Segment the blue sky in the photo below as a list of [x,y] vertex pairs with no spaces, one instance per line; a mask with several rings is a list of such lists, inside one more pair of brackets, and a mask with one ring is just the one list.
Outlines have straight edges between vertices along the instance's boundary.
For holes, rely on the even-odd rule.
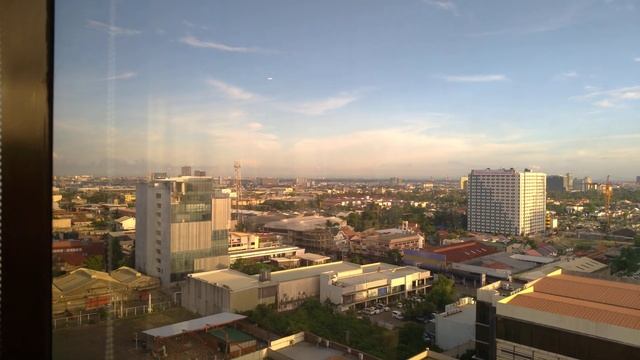
[[186,163],[215,175],[231,175],[234,160],[241,161],[245,176],[376,177],[399,176],[409,178],[461,176],[473,168],[499,167],[532,168],[552,174],[570,172],[576,175],[628,179],[640,174],[640,5],[633,1],[461,1],[430,0],[242,1],[111,1],[66,0],[56,2],[54,168],[56,174],[144,175],[152,171],[174,171]]

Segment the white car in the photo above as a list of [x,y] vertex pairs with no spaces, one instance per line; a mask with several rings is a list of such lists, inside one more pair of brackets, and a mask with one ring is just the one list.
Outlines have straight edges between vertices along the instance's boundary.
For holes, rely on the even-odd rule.
[[392,312],[392,317],[399,320],[403,320],[404,318],[404,317],[401,311],[396,310]]

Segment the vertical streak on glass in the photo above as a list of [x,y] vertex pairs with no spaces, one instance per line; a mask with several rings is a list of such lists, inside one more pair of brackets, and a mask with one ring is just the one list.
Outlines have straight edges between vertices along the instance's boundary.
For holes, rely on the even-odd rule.
[[[3,31],[2,24],[0,21],[0,169],[2,165],[2,156],[1,152],[2,144],[2,133],[3,109],[2,88],[2,50],[3,46],[2,43],[2,37]],[[0,231],[0,302],[2,299],[1,285],[2,283],[2,245],[2,235]],[[0,205],[2,204],[2,187],[0,186]],[[0,206],[0,229],[2,224],[2,211]],[[2,181],[2,175],[0,170],[0,185],[1,185]],[[0,306],[0,320],[2,317],[2,310]],[[0,351],[2,348],[2,343],[0,339]],[[0,335],[2,335],[1,330],[0,331]]]
[[[115,41],[116,32],[114,31],[116,13],[115,0],[111,0],[110,3],[109,15],[110,29],[108,33],[107,73],[107,97],[106,120],[107,124],[106,145],[106,174],[110,179],[113,175],[113,169],[112,162],[114,157],[113,150],[115,131],[114,121],[115,107],[116,64]],[[105,340],[105,360],[113,360],[113,328],[114,324],[113,319],[116,313],[116,309],[113,305],[113,296],[110,303],[112,305],[107,313],[107,318]],[[112,241],[107,240],[107,271],[112,271]],[[110,289],[109,293],[113,294],[113,290],[109,282]]]

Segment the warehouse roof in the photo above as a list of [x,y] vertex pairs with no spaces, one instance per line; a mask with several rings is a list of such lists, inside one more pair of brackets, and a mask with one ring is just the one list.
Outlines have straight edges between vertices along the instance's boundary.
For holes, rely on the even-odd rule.
[[144,331],[142,332],[153,337],[166,337],[178,335],[184,332],[203,330],[212,327],[220,326],[235,322],[245,318],[247,316],[226,312],[216,314],[182,322],[164,326]]
[[629,328],[640,329],[640,310],[616,306],[600,303],[552,295],[544,293],[540,293],[534,292],[516,296],[509,304],[546,312],[589,320],[594,322],[603,323]]
[[640,285],[609,281],[564,274],[559,270],[527,285],[527,290],[500,301],[503,303],[561,315],[584,319],[599,323],[603,323],[640,330]]
[[474,258],[491,254],[497,252],[496,248],[474,241],[466,241],[460,243],[428,249],[424,252],[429,252],[446,256],[446,262],[461,262],[473,259]]
[[548,264],[536,269],[516,275],[517,278],[527,281],[531,281],[543,277],[559,268],[569,271],[587,273],[592,273],[603,269],[607,267],[607,265],[586,257],[581,257],[579,258],[562,260]]

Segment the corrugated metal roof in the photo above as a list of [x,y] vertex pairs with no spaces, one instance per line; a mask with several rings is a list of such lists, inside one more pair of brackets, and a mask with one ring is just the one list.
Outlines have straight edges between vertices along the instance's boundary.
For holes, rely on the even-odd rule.
[[160,327],[144,331],[145,334],[155,337],[163,337],[174,336],[185,332],[202,330],[208,327],[212,327],[224,325],[244,319],[247,316],[226,312],[217,314],[173,324]]
[[606,304],[640,310],[640,285],[609,281],[563,274],[554,276],[548,276],[540,280],[534,284],[534,292],[538,292],[570,298],[583,300],[597,303]]
[[536,310],[588,320],[599,323],[603,323],[640,330],[640,285],[603,280],[564,274],[548,275],[532,284],[533,291],[521,293],[506,301],[510,305],[521,306]]
[[543,293],[539,293],[535,292],[518,295],[508,303],[511,305],[521,306],[536,310],[588,320],[599,323],[603,323],[640,330],[640,310],[570,298]]

